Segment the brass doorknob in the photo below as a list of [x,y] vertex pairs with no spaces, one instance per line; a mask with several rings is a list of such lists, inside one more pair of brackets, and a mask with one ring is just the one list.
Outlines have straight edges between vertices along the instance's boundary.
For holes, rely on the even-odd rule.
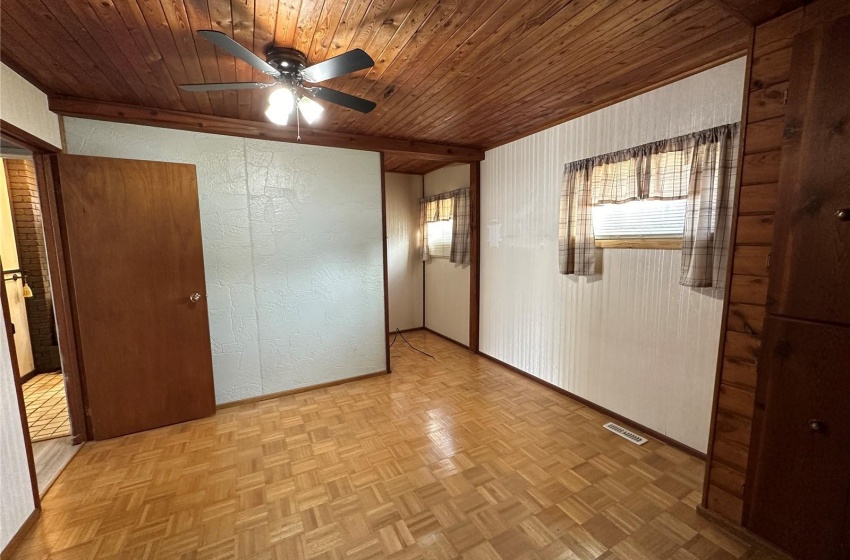
[[835,215],[838,220],[841,221],[850,221],[850,208],[844,208],[838,210]]
[[825,431],[826,425],[820,420],[816,419],[812,419],[808,421],[808,425],[811,430],[819,433]]
[[191,302],[198,302],[201,298],[201,294],[196,292],[196,293],[191,294],[189,298]]

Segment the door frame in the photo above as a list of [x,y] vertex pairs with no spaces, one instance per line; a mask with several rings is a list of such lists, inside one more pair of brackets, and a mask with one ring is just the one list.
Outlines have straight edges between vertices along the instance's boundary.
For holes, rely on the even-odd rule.
[[[73,446],[91,440],[91,432],[85,412],[84,392],[79,367],[75,329],[70,299],[69,287],[57,204],[55,176],[51,163],[51,156],[62,150],[5,121],[0,119],[0,137],[31,151],[34,166],[42,216],[55,320],[57,325],[57,335],[64,379]],[[26,435],[27,454],[32,462],[32,444],[29,437],[27,421],[22,409],[22,422]],[[31,463],[33,484],[37,491],[34,463]],[[19,377],[16,377],[16,386],[20,386]]]

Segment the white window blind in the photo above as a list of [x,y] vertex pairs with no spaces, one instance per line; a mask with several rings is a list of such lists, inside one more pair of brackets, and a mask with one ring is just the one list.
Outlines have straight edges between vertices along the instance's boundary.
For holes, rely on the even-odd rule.
[[429,251],[432,258],[449,258],[451,251],[453,221],[452,219],[427,223],[427,239]]
[[682,237],[683,233],[686,205],[686,199],[679,200],[640,200],[617,204],[608,204],[595,206],[591,209],[595,239],[640,238],[665,238]]

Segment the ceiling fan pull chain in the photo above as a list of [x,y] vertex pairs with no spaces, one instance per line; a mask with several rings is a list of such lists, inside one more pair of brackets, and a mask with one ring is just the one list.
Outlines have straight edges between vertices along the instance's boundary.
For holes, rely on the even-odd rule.
[[300,130],[300,112],[298,108],[298,101],[296,101],[296,105],[295,109],[297,126],[297,141],[299,142],[301,141]]

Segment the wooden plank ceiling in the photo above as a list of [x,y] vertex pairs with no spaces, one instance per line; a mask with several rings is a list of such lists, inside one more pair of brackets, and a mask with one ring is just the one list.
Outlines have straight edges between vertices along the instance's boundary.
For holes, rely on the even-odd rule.
[[[261,56],[269,46],[292,46],[306,53],[312,64],[359,46],[375,59],[376,67],[322,84],[376,101],[379,107],[368,115],[330,105],[316,127],[330,131],[485,148],[490,148],[725,61],[744,51],[749,27],[713,0],[98,0],[2,0],[0,24],[2,60],[51,94],[265,122],[265,91],[186,93],[176,87],[180,83],[264,80],[264,76],[195,35],[195,30],[219,29]],[[435,161],[404,154],[386,153],[386,169],[420,173],[435,168]]]

